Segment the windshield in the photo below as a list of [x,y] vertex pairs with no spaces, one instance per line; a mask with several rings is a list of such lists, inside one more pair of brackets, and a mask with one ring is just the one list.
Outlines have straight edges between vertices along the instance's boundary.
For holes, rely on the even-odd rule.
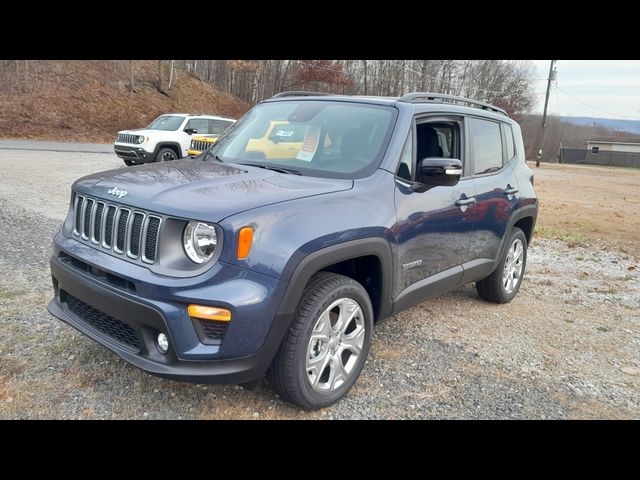
[[220,159],[226,162],[262,165],[298,171],[304,175],[340,178],[361,178],[372,173],[378,167],[397,115],[394,107],[331,101],[299,100],[293,101],[266,103],[258,105],[251,110],[227,132],[211,150]]
[[146,129],[152,129],[168,131],[174,131],[178,129],[184,120],[184,116],[168,115],[162,115],[153,121]]

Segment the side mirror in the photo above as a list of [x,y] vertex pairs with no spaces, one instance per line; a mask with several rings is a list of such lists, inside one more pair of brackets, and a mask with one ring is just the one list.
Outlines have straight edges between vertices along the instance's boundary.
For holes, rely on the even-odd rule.
[[185,127],[184,132],[190,135],[196,134],[197,133],[197,129],[191,128],[186,128]]
[[418,182],[429,187],[440,186],[453,186],[457,184],[463,172],[463,163],[458,159],[433,157],[429,157],[419,161],[417,178]]

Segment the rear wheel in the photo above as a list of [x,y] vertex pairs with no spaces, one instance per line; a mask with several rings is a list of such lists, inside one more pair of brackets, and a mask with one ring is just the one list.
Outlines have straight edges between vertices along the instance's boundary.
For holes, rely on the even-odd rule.
[[520,288],[525,270],[527,254],[527,240],[523,231],[519,227],[514,227],[511,234],[507,248],[500,263],[493,273],[484,279],[478,281],[476,285],[480,296],[485,300],[496,303],[508,303],[515,297]]
[[162,162],[173,161],[177,159],[178,157],[176,153],[173,149],[169,148],[161,148],[157,153],[155,158],[155,162]]
[[367,292],[359,283],[348,277],[321,271],[311,279],[299,304],[294,321],[278,352],[269,372],[269,379],[275,391],[288,400],[306,409],[317,409],[333,404],[344,396],[356,381],[364,365],[370,348],[373,325],[373,309]]

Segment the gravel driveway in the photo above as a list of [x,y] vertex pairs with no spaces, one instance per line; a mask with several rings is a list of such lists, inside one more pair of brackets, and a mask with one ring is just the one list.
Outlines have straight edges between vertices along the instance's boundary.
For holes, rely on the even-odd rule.
[[71,181],[87,173],[112,168],[125,168],[114,155],[101,154],[0,150],[0,395],[0,418],[489,418],[640,418],[640,262],[635,258],[610,248],[577,246],[555,240],[535,239],[530,249],[527,273],[520,293],[511,304],[498,306],[480,301],[473,287],[468,285],[381,322],[375,333],[372,353],[360,379],[346,398],[335,406],[316,412],[304,412],[279,400],[265,384],[250,392],[235,386],[194,385],[158,379],[133,368],[112,353],[49,315],[45,310],[52,293],[48,262],[51,238],[67,212]]

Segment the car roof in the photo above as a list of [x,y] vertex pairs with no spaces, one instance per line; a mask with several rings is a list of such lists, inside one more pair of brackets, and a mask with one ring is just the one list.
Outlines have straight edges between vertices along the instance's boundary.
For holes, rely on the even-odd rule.
[[445,102],[417,101],[405,101],[400,97],[381,96],[347,95],[319,94],[321,95],[290,95],[265,99],[263,103],[290,101],[306,101],[310,100],[321,101],[332,101],[350,103],[358,103],[388,106],[394,106],[405,109],[408,108],[413,110],[414,114],[427,113],[439,113],[482,116],[509,123],[515,122],[505,113],[500,113],[493,110],[457,104],[449,101]]
[[385,97],[375,96],[353,95],[305,95],[295,96],[272,97],[263,101],[264,103],[269,102],[299,100],[313,100],[338,101],[356,103],[362,103],[386,105],[393,105],[397,103],[400,97]]
[[197,117],[222,120],[234,122],[238,120],[228,117],[205,114],[180,113],[167,113],[160,115],[162,116],[166,116],[164,115],[170,116]]

